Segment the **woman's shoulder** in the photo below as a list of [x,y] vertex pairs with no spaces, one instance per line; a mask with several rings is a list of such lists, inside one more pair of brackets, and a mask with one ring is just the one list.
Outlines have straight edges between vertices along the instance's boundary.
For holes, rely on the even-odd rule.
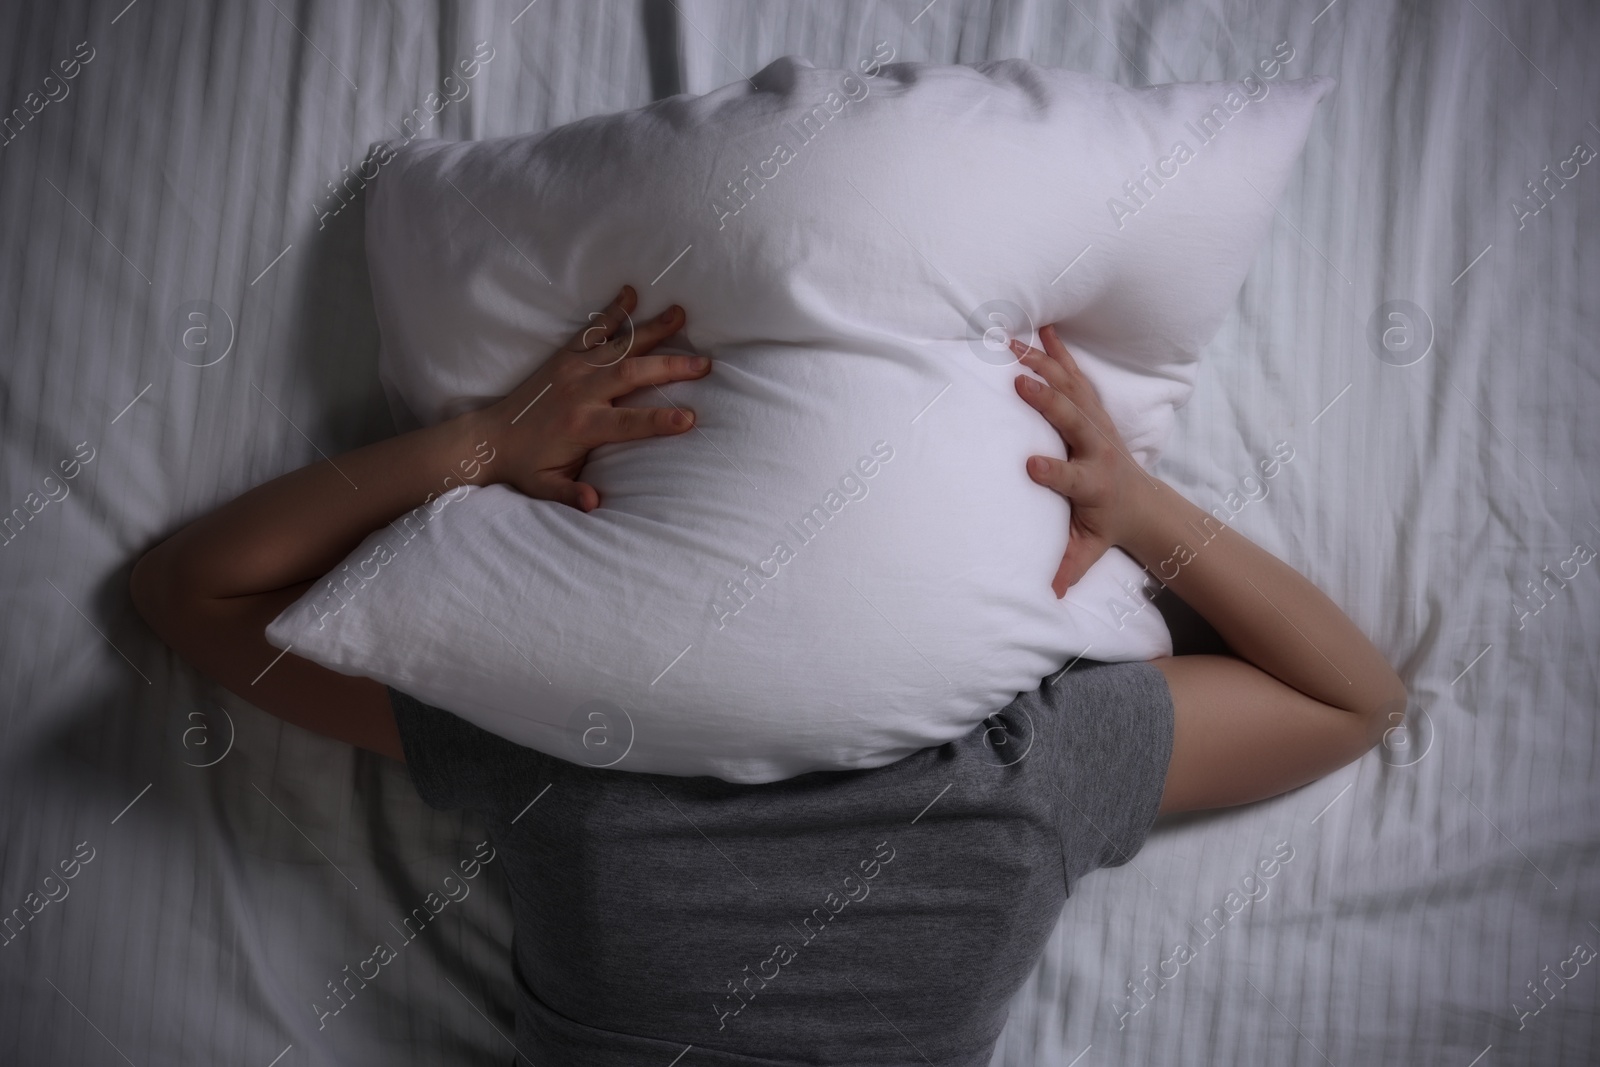
[[1164,674],[1148,661],[1079,661],[1043,682],[1038,690],[1019,698],[1018,709],[1036,718],[1034,743],[1054,774],[1064,859],[1072,878],[1098,867],[1124,865],[1141,847],[1159,811],[1174,741],[1174,709]]

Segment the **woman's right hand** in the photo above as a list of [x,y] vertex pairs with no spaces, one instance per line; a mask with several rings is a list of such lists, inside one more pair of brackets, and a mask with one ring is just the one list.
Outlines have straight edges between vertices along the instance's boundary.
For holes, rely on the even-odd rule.
[[1059,600],[1109,548],[1123,543],[1141,527],[1161,484],[1133,460],[1096,391],[1050,325],[1040,330],[1043,352],[1015,339],[1010,344],[1022,364],[1045,379],[1043,383],[1027,375],[1018,375],[1015,384],[1020,396],[1044,416],[1060,435],[1069,454],[1066,460],[1035,455],[1028,460],[1028,473],[1037,482],[1067,498],[1071,505],[1068,545],[1051,586]]

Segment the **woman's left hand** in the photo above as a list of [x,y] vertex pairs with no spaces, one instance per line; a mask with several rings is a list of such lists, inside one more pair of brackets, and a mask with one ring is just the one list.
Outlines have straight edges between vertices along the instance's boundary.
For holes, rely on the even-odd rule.
[[485,465],[491,481],[509,485],[530,497],[558,501],[588,513],[599,505],[599,493],[593,486],[576,480],[590,451],[598,445],[687,432],[694,424],[694,412],[678,407],[637,408],[616,406],[613,401],[640,388],[704,377],[710,370],[710,358],[687,355],[649,355],[652,349],[682,328],[686,315],[676,304],[650,322],[634,325],[630,316],[638,300],[632,286],[625,286],[613,302],[506,397],[467,416],[474,424],[474,439],[485,438],[495,451],[493,463]]

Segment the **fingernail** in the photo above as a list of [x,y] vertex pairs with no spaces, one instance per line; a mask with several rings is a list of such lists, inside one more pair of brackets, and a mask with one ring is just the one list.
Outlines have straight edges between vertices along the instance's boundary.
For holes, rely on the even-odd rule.
[[663,324],[668,324],[676,321],[680,319],[682,315],[682,308],[675,304],[664,311],[659,318]]
[[1023,342],[1019,339],[1012,339],[1009,343],[1009,347],[1015,352],[1020,355],[1025,354],[1027,349]]
[[709,357],[701,356],[694,357],[691,363],[692,368],[697,371],[704,370],[710,367],[711,361]]
[[673,423],[678,426],[685,427],[689,425],[691,421],[690,415],[686,412],[679,410],[674,413],[673,418]]
[[1040,457],[1031,457],[1028,461],[1028,468],[1031,474],[1041,476],[1045,474],[1047,467],[1046,463]]
[[1024,390],[1030,393],[1037,393],[1040,389],[1040,383],[1034,378],[1023,376],[1022,381]]

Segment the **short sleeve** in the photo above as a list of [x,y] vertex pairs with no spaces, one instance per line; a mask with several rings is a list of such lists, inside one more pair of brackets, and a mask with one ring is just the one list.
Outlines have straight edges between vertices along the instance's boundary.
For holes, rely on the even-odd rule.
[[498,772],[506,757],[502,747],[510,744],[451,713],[425,703],[393,687],[387,687],[409,774],[417,793],[429,807],[444,811],[463,810],[485,811],[493,805]]
[[1142,847],[1159,811],[1173,746],[1174,715],[1170,692],[1161,671],[1146,661],[1077,665],[1040,694],[1059,729],[1039,731],[1042,738],[1055,734],[1048,747],[1057,761],[1058,822],[1069,881],[1097,868],[1125,865]]

